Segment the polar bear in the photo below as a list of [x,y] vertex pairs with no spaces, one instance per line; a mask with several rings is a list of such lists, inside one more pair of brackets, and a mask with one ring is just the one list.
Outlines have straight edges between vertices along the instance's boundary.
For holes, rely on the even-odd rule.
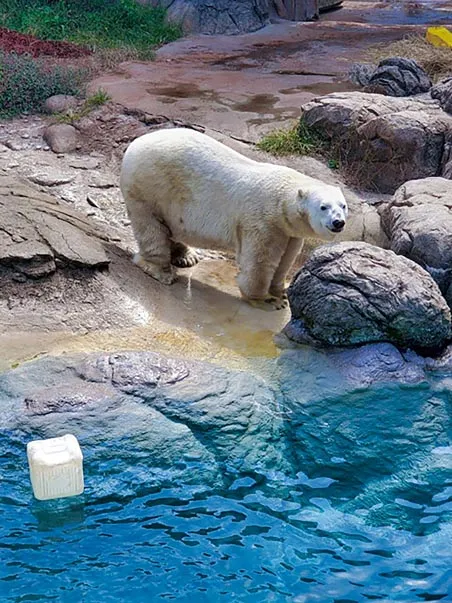
[[206,135],[187,128],[170,128],[149,133],[135,139],[126,150],[121,167],[120,185],[139,250],[133,261],[152,277],[167,285],[173,283],[176,277],[173,267],[190,267],[198,261],[196,254],[189,246],[235,252],[239,270],[237,281],[242,297],[255,307],[270,310],[286,308],[285,278],[301,250],[304,236],[330,240],[344,228],[347,216],[347,205],[340,188],[326,184],[284,166],[254,161]]

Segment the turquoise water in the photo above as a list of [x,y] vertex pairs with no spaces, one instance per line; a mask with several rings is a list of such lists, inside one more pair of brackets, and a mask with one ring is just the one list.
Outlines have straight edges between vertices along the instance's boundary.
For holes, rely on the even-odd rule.
[[[293,404],[287,419],[288,455],[293,469],[285,473],[239,472],[225,466],[221,482],[211,476],[211,466],[185,460],[174,466],[157,466],[155,455],[150,457],[139,437],[111,440],[107,428],[81,440],[85,456],[85,495],[42,504],[32,498],[25,455],[25,443],[43,435],[39,428],[23,427],[0,433],[0,602],[54,601],[64,603],[137,603],[159,601],[215,602],[219,601],[351,603],[365,601],[452,601],[452,501],[450,393],[422,388],[377,390],[340,398],[321,419],[329,428],[328,434],[313,426],[320,408],[304,409],[296,418]],[[359,411],[358,399],[363,408],[377,408],[382,400],[396,400],[386,415],[394,422],[393,407],[402,408],[403,419],[397,426],[397,433],[386,427],[384,410],[377,427],[375,416]],[[350,428],[357,416],[363,431]],[[416,441],[413,446],[410,429],[415,424]],[[334,424],[334,412],[341,416],[340,424]],[[403,409],[413,408],[413,416]]]

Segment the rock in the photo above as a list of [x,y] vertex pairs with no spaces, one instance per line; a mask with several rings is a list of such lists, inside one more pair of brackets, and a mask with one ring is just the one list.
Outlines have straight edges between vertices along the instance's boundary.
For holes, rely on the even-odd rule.
[[75,96],[59,94],[58,95],[54,95],[46,99],[43,106],[44,111],[51,114],[54,113],[63,113],[71,109],[77,108],[78,100]]
[[431,89],[432,83],[428,75],[414,60],[401,57],[392,57],[381,61],[369,80],[366,91],[390,96],[403,97],[410,96],[427,92]]
[[263,27],[269,23],[269,9],[267,0],[236,0],[232,2],[228,0],[218,0],[214,2],[206,0],[151,0],[151,5],[160,6],[167,9],[167,18],[169,22],[181,25],[184,34],[196,33],[211,34],[237,34],[255,31]]
[[42,172],[29,175],[28,178],[33,183],[43,186],[51,187],[69,183],[75,179],[75,174],[70,173],[56,172]]
[[356,92],[344,93],[335,93],[315,99],[302,107],[302,119],[306,125],[329,139],[339,157],[349,179],[359,186],[385,193],[392,193],[401,185],[408,180],[440,175],[445,168],[444,157],[448,136],[452,136],[452,118],[430,99],[408,99]]
[[380,209],[383,227],[390,241],[390,247],[395,253],[400,254],[416,262],[429,272],[439,286],[442,292],[446,294],[452,284],[452,181],[441,178],[428,178],[426,179],[409,181],[399,188],[390,202],[382,205]]
[[23,143],[19,141],[13,140],[6,140],[2,142],[6,147],[13,151],[21,151],[25,149],[25,147]]
[[66,124],[55,124],[46,128],[44,135],[44,139],[55,153],[65,153],[73,151],[76,149],[78,142],[78,134],[76,129],[72,125]]
[[452,180],[452,131],[446,133],[445,140],[444,149],[441,168],[441,176],[447,179]]
[[57,266],[79,266],[92,269],[102,269],[108,266],[109,261],[101,241],[106,238],[100,231],[75,212],[60,204],[53,198],[34,189],[29,185],[16,178],[0,177],[0,267],[7,270],[24,274],[31,277],[42,277],[55,271]]
[[[152,352],[131,352],[59,358],[47,358],[20,367],[0,376],[0,389],[17,402],[11,412],[0,414],[1,429],[26,429],[48,437],[71,424],[71,432],[82,439],[88,449],[100,435],[111,442],[122,438],[141,447],[154,468],[178,468],[188,456],[205,462],[220,482],[224,465],[237,470],[282,469],[288,467],[284,455],[285,444],[280,399],[264,382],[245,373],[230,371],[205,363],[166,358]],[[186,475],[194,471],[187,467]],[[118,448],[114,454],[122,455]]]
[[451,114],[452,114],[452,77],[448,77],[440,82],[433,86],[430,91],[432,98],[438,100],[443,110]]
[[93,173],[88,182],[88,186],[92,188],[107,189],[117,186],[113,179],[108,177],[103,174],[99,174]]
[[451,313],[438,287],[429,274],[413,262],[388,250],[384,250],[361,242],[335,244],[317,248],[294,279],[288,291],[292,319],[283,331],[292,341],[330,346],[346,346],[383,341],[392,343],[400,348],[410,348],[424,352],[442,349],[451,337]]
[[376,69],[375,65],[366,63],[356,63],[352,65],[348,75],[351,82],[357,85],[362,87],[367,86],[370,80]]
[[98,168],[100,164],[99,160],[93,157],[85,156],[87,157],[79,157],[71,159],[68,163],[69,166],[75,169],[85,170],[89,170]]

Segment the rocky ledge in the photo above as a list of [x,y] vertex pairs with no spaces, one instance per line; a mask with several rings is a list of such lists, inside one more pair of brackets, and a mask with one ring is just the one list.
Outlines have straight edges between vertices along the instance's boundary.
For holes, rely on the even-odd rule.
[[14,272],[17,278],[21,275],[31,277],[39,277],[53,273],[60,266],[74,266],[92,269],[102,269],[108,267],[109,261],[103,245],[109,238],[104,233],[81,215],[60,202],[53,197],[42,192],[25,181],[20,181],[15,177],[0,175],[0,266]]

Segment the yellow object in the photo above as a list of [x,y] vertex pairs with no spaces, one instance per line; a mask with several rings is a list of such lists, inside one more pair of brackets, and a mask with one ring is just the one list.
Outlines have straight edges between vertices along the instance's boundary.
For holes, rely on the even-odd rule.
[[434,46],[439,47],[448,47],[452,48],[452,32],[444,27],[431,27],[427,29],[426,40]]

